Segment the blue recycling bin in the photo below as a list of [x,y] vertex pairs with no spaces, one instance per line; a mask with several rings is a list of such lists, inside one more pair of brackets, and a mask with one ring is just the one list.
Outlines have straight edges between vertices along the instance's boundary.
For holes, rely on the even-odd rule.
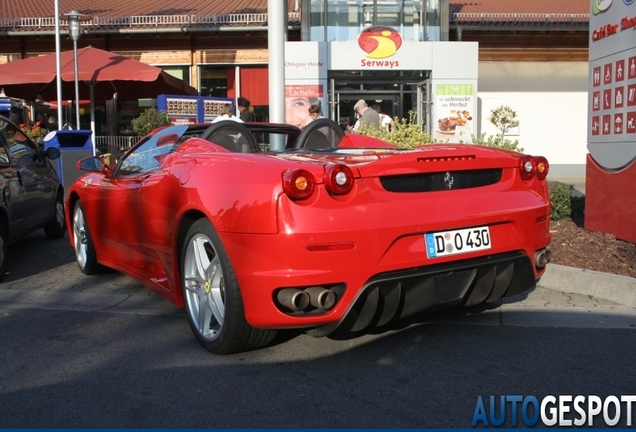
[[54,163],[58,176],[66,191],[68,191],[73,182],[81,176],[82,172],[77,167],[77,161],[94,155],[94,149],[91,130],[57,130],[49,133],[44,139],[43,143],[45,151],[50,147],[54,147],[60,149],[60,157]]

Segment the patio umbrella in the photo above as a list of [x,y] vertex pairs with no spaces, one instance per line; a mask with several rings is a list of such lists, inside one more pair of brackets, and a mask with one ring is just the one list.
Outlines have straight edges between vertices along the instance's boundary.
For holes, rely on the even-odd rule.
[[[161,69],[130,58],[89,46],[77,50],[78,64],[79,98],[91,100],[91,123],[94,123],[94,100],[110,100],[116,92],[122,100],[132,100],[140,98],[155,98],[160,94],[196,95],[198,91],[183,81],[167,73]],[[35,101],[39,99],[49,101],[57,99],[56,76],[56,54],[50,54],[11,62],[0,65],[0,87],[9,96]],[[62,100],[70,100],[75,98],[75,79],[73,50],[61,52]]]

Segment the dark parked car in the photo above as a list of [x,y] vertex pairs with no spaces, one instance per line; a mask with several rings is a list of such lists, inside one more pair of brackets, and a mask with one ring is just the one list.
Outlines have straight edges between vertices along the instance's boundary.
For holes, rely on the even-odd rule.
[[7,245],[42,227],[49,238],[56,239],[63,237],[65,233],[64,210],[64,192],[54,168],[50,161],[61,156],[58,148],[50,148],[45,151],[30,140],[15,123],[0,115],[0,282],[4,276],[7,263]]

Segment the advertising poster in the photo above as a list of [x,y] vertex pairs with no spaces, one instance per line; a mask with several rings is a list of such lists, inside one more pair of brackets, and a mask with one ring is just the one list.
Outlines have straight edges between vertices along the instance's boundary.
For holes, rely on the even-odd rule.
[[232,105],[232,111],[235,109],[233,99],[229,98],[212,97],[188,96],[159,95],[157,99],[158,107],[159,111],[166,111],[172,124],[193,124],[207,122],[211,121],[222,113],[223,106],[228,103]]
[[296,84],[285,86],[285,122],[302,128],[306,123],[309,116],[309,107],[314,104],[318,105],[322,116],[326,116],[324,104],[324,94],[323,85],[319,84]]
[[167,112],[172,124],[196,124],[198,116],[198,101],[196,97],[165,96],[158,98],[159,109]]
[[434,123],[433,138],[443,142],[447,141],[458,142],[472,142],[471,136],[474,132],[474,111],[475,101],[474,86],[471,84],[439,84],[435,86],[435,113],[436,117]]

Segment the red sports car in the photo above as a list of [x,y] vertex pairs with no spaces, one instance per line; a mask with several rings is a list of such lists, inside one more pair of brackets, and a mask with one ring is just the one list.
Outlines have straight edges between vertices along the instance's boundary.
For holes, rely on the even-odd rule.
[[428,310],[485,303],[532,289],[550,259],[548,168],[547,159],[477,145],[431,144],[405,150],[369,137],[344,133],[336,123],[320,118],[302,130],[288,125],[223,121],[209,125],[178,125],[161,128],[144,138],[112,167],[96,156],[77,163],[86,173],[72,185],[66,203],[67,222],[80,270],[89,275],[107,267],[124,273],[186,309],[190,326],[201,345],[213,353],[224,354],[263,347],[282,329],[301,328],[315,336],[326,336],[335,330],[355,333]]

